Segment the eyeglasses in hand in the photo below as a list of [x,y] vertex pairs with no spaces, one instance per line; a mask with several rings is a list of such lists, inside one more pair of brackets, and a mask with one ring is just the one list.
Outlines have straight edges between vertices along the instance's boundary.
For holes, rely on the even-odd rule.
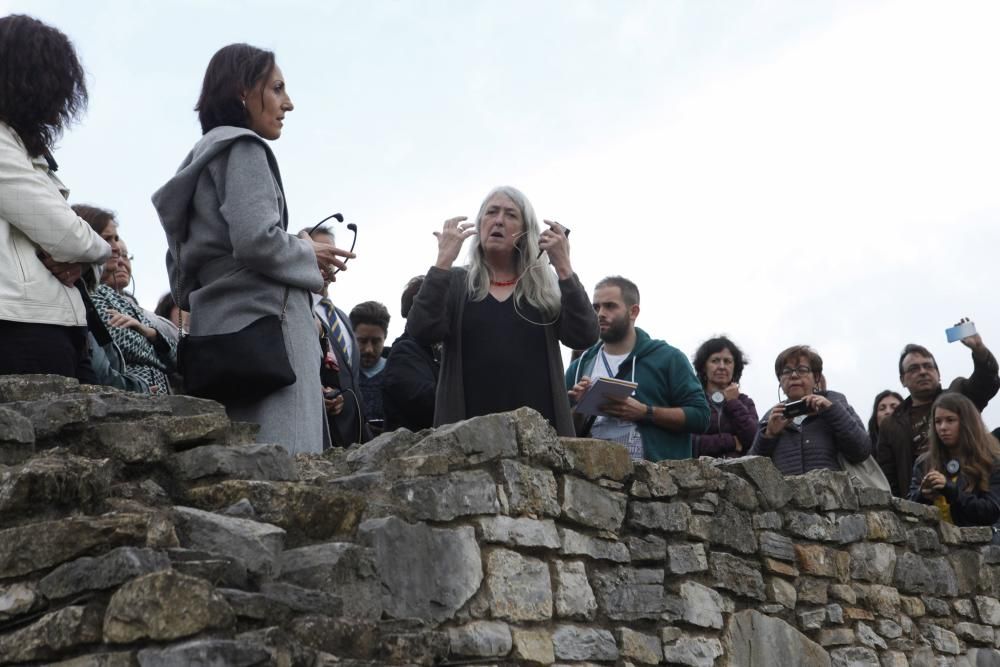
[[[339,212],[330,215],[321,220],[312,227],[307,233],[311,236],[315,232],[326,222],[331,219],[334,219],[338,222],[344,223],[344,216]],[[352,242],[348,252],[353,253],[356,244],[358,229],[356,223],[347,223],[346,228],[353,232]],[[329,275],[333,277],[343,269],[337,268]],[[345,257],[344,261],[345,265],[348,260]]]

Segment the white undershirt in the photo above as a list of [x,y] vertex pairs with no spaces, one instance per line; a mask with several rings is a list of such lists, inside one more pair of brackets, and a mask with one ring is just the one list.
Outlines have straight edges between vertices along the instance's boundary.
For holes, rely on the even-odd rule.
[[[617,442],[628,449],[630,456],[633,460],[640,460],[644,458],[642,440],[635,422],[611,417],[597,416],[591,429],[591,437]],[[607,354],[602,346],[595,359],[594,366],[591,373],[591,378],[593,382],[601,377],[614,378],[617,374],[622,363],[632,352],[617,355]]]

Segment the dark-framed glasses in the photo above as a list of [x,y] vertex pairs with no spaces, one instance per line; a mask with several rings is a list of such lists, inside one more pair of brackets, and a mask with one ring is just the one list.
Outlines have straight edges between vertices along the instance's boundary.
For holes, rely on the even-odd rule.
[[807,376],[812,373],[812,369],[807,366],[798,366],[794,368],[788,367],[783,368],[780,373],[781,377],[786,378],[795,375],[801,377]]

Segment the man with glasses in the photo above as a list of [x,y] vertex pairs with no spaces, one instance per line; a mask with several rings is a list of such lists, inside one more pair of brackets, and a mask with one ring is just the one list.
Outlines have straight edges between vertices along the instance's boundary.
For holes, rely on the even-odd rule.
[[[944,390],[941,385],[939,369],[933,356],[925,347],[910,343],[904,348],[898,363],[901,383],[911,394],[881,425],[876,452],[876,458],[890,484],[893,495],[904,497],[908,490],[915,460],[924,450],[930,424],[930,409],[933,402]],[[972,351],[973,373],[969,378],[957,377],[950,385],[948,390],[961,393],[970,399],[981,412],[1000,388],[997,360],[983,343],[979,333],[960,340]]]

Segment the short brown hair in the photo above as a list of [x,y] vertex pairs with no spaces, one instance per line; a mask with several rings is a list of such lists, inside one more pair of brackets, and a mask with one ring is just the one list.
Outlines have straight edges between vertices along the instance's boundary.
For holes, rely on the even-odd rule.
[[598,282],[595,286],[595,290],[607,287],[619,287],[623,301],[627,307],[639,304],[639,289],[635,283],[621,276],[609,276]]
[[823,364],[822,359],[818,353],[807,345],[797,345],[784,349],[777,357],[775,363],[775,369],[776,377],[780,380],[782,370],[789,361],[796,361],[803,357],[808,359],[810,368],[814,375],[822,374],[823,368]]

